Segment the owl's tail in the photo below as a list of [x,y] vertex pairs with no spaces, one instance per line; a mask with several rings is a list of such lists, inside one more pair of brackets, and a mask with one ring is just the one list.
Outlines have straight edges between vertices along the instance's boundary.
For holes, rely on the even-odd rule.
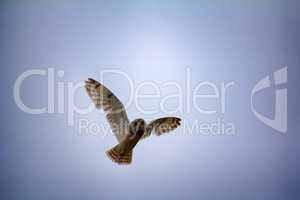
[[106,152],[106,154],[112,161],[117,163],[120,164],[130,164],[132,160],[132,150],[126,153],[123,153],[121,150],[120,145],[116,145],[116,146]]

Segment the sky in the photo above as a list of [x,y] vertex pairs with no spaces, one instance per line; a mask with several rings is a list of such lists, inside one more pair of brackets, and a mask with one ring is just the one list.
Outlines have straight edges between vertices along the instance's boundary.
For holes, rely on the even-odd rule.
[[[283,0],[263,1],[177,1],[133,1],[20,1],[15,0],[0,2],[0,31],[1,82],[1,116],[0,167],[1,199],[184,199],[247,199],[294,200],[300,197],[300,168],[299,130],[300,112],[299,105],[300,95],[298,86],[300,41],[300,4],[296,1]],[[120,167],[106,157],[105,152],[117,144],[117,140],[110,131],[103,111],[95,109],[82,86],[83,81],[90,77],[99,80],[111,90],[125,105],[129,119],[144,118],[148,121],[165,116],[176,116],[182,118],[184,124],[168,135],[157,137],[153,136],[140,142],[134,150],[132,165]],[[282,132],[270,127],[257,118],[254,111],[272,120],[280,109],[275,109],[277,93],[280,89],[287,92],[287,130]],[[252,95],[251,107],[251,92],[256,84],[267,76],[271,86]],[[287,68],[287,79],[283,85],[273,84],[277,80],[273,73]]]

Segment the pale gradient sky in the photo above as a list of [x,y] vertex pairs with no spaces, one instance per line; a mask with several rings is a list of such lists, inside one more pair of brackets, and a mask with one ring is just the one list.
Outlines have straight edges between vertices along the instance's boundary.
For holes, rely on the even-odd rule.
[[[300,96],[298,87],[300,40],[300,4],[295,1],[279,0],[267,1],[184,1],[131,1],[0,1],[1,43],[1,87],[2,133],[0,149],[1,177],[1,199],[204,199],[294,200],[300,198],[299,143]],[[205,80],[217,83],[232,81],[236,83],[228,94],[226,114],[203,115],[195,110],[174,113],[186,122],[207,121],[222,118],[235,124],[237,133],[233,136],[208,136],[196,134],[188,136],[178,134],[158,138],[152,137],[137,146],[134,153],[133,164],[128,167],[116,166],[103,153],[117,143],[113,136],[102,138],[94,136],[87,137],[79,136],[77,128],[67,126],[67,114],[52,114],[30,115],[20,110],[14,102],[13,89],[15,81],[20,74],[29,69],[46,69],[50,67],[64,71],[64,77],[55,80],[76,83],[90,77],[97,78],[100,71],[106,69],[122,70],[132,79],[135,88],[144,81],[153,81],[160,87],[165,96],[169,91],[163,84],[169,80],[185,86],[185,70],[188,65],[191,71],[191,83],[192,87]],[[250,108],[250,93],[256,82],[284,66],[288,66],[288,133],[282,134],[268,127],[255,118]],[[37,76],[26,81],[22,87],[22,97],[26,103],[37,107],[45,105],[47,94],[45,77]],[[128,85],[119,76],[110,76],[105,78],[105,84],[122,99],[128,98]],[[257,97],[256,105],[258,110],[271,116],[274,104],[274,88]],[[83,118],[107,125],[103,112],[94,112],[87,115],[76,115],[76,119]],[[145,116],[136,109],[134,105],[129,105],[128,112],[130,119],[142,116],[149,119],[166,115],[160,111],[155,114]],[[75,97],[77,105],[86,105],[90,102],[84,90],[79,90]],[[152,108],[158,105],[154,102],[141,102],[145,107]],[[183,132],[181,127],[176,133]],[[203,102],[203,106],[210,105]]]

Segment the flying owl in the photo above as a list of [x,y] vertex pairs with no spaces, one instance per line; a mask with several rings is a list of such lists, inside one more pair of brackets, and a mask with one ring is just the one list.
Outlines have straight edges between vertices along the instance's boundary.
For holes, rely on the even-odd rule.
[[171,131],[177,128],[180,124],[181,119],[176,117],[165,117],[154,120],[147,125],[144,119],[136,119],[130,122],[127,116],[125,108],[120,100],[108,89],[103,85],[95,80],[89,78],[85,83],[85,87],[88,94],[95,105],[97,109],[102,109],[106,112],[106,117],[109,123],[111,128],[119,143],[114,147],[106,152],[106,155],[114,162],[121,164],[130,164],[132,160],[133,149],[140,140],[149,136],[150,136],[153,131],[155,135],[159,136],[163,134]]

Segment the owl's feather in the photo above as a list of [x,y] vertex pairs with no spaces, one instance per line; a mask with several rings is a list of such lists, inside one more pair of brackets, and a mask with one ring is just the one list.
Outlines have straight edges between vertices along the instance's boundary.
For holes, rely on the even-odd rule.
[[129,121],[126,112],[125,108],[120,100],[108,89],[105,86],[93,79],[89,78],[85,83],[85,87],[88,94],[92,100],[95,105],[98,109],[103,108],[106,114],[106,117],[114,134],[119,142],[123,141],[123,140],[128,132]]
[[120,144],[119,144],[114,147],[106,152],[106,155],[114,162],[120,164],[130,164],[132,161],[132,150],[131,150],[127,152],[121,151],[124,149],[122,149]]
[[146,128],[146,130],[142,138],[145,138],[151,135],[151,134],[153,131],[155,135],[159,136],[165,133],[167,133],[175,129],[180,125],[181,119],[176,117],[164,117],[162,118],[156,119],[149,123],[149,124]]

